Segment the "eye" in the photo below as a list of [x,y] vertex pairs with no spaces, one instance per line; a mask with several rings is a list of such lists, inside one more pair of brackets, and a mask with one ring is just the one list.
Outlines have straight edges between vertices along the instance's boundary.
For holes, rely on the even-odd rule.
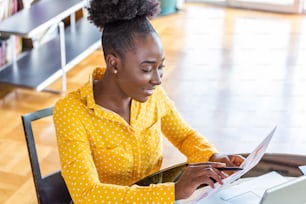
[[150,73],[151,72],[153,68],[151,67],[146,67],[141,70],[145,73]]

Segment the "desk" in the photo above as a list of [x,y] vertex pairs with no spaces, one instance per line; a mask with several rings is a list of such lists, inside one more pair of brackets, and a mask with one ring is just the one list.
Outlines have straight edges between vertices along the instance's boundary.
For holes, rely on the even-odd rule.
[[[297,166],[306,165],[306,155],[279,154],[273,153],[266,153],[258,164],[251,170],[243,176],[243,178],[248,177],[252,177],[262,175],[268,172],[275,171],[279,173],[284,176],[295,177],[303,175],[299,170]],[[135,183],[139,185],[146,186],[152,184],[162,183],[167,182],[171,182],[175,181],[185,168],[185,163],[181,163],[160,171],[145,178]],[[246,158],[247,154],[240,154]]]

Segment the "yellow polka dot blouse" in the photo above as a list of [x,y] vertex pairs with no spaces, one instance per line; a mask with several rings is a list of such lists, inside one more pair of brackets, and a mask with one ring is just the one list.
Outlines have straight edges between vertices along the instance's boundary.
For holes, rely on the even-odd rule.
[[73,200],[75,204],[100,203],[174,203],[174,183],[154,184],[144,187],[132,185],[137,181],[159,170],[162,162],[162,134],[168,138],[179,150],[187,156],[189,162],[207,161],[216,151],[207,141],[188,126],[174,108],[173,104],[161,87],[157,88],[152,96],[144,103],[132,101],[131,109],[130,124],[126,123],[119,115],[96,104],[93,97],[93,80],[97,80],[102,77],[104,69],[97,68],[94,72],[88,83],[79,89],[69,94],[64,98],[58,101],[55,107],[53,117],[56,130],[59,152],[62,168],[62,173]]

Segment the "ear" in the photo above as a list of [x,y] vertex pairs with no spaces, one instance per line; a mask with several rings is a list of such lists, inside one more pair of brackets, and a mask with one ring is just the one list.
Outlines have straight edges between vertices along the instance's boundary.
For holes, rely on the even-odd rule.
[[119,63],[119,59],[115,54],[111,53],[112,54],[108,54],[106,57],[106,61],[107,67],[111,72],[112,73],[116,74],[118,71],[118,67],[117,67]]

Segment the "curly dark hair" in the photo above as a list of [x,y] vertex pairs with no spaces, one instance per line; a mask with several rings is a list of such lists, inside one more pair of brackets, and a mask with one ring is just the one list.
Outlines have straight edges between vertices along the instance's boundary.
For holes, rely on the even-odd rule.
[[124,52],[134,48],[134,37],[138,34],[143,34],[140,36],[145,36],[144,34],[155,32],[155,31],[149,20],[153,18],[159,14],[160,10],[160,5],[159,0],[90,0],[88,10],[89,15],[88,17],[89,21],[96,25],[96,26],[102,30],[102,46],[105,57],[110,51],[115,52],[121,57],[124,57]]

